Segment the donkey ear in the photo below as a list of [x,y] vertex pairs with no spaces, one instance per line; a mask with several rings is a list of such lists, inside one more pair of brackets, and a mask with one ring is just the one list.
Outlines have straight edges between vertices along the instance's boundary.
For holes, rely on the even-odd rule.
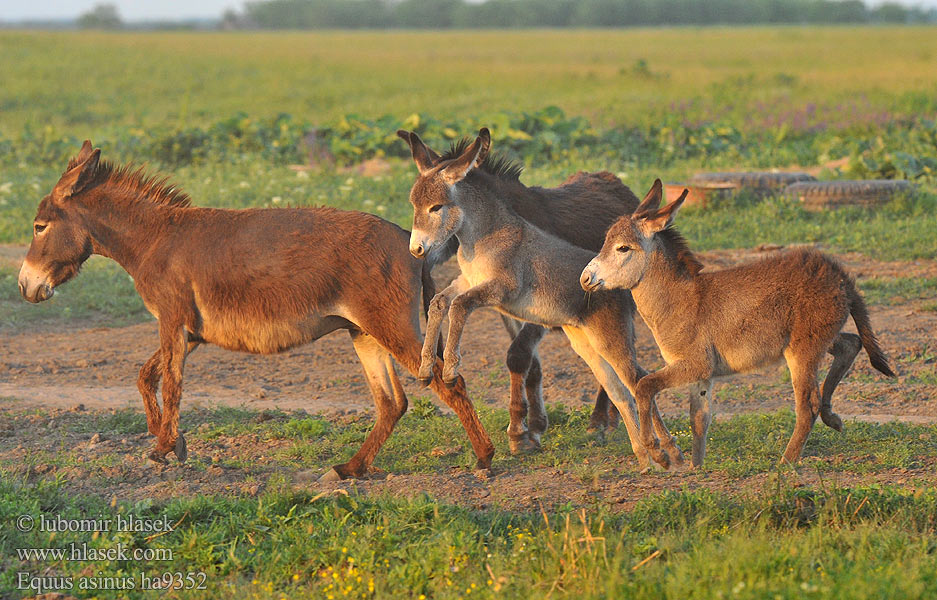
[[637,225],[646,236],[650,236],[671,226],[673,222],[677,212],[684,202],[688,194],[688,189],[684,189],[681,195],[674,201],[656,211],[643,215],[638,218]]
[[439,155],[423,143],[420,137],[414,132],[403,130],[398,130],[396,134],[409,145],[414,160],[421,175],[432,169],[434,165],[439,159]]
[[473,144],[466,149],[461,156],[452,160],[441,172],[444,180],[450,186],[454,185],[466,177],[471,170],[477,166],[481,165],[487,157],[490,150],[491,139],[489,130],[486,128],[482,128]]
[[[87,187],[93,179],[96,170],[99,162],[100,154],[100,149],[95,149],[89,153],[86,158],[65,172],[53,190],[55,197],[63,199],[79,193]],[[79,154],[79,158],[84,153],[85,147],[83,146],[82,150]],[[90,146],[90,142],[86,141],[86,145]]]
[[662,182],[658,177],[655,181],[651,188],[643,200],[636,208],[633,213],[636,217],[655,212],[660,205],[662,197]]
[[92,144],[90,140],[86,139],[83,144],[79,152],[75,158],[76,164],[84,163],[91,154],[93,149]]

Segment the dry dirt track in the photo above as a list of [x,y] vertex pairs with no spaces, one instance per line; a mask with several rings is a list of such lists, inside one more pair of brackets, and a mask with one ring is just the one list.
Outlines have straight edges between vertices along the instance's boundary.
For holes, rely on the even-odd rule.
[[[82,327],[80,323],[65,331],[50,331],[41,327],[26,331],[0,330],[0,396],[12,400],[6,404],[69,407],[80,403],[89,408],[141,407],[135,384],[137,369],[157,346],[157,324],[150,322],[122,328]],[[258,356],[235,353],[208,346],[198,349],[187,362],[183,408],[224,404],[257,408],[305,409],[310,412],[370,411],[371,401],[348,336],[339,331],[315,343],[281,355]],[[937,421],[937,384],[915,381],[936,368],[927,360],[901,362],[905,358],[937,349],[937,313],[920,309],[921,301],[900,301],[888,306],[872,306],[872,322],[886,352],[898,366],[899,378],[886,385],[876,384],[874,397],[868,393],[873,384],[862,382],[874,374],[863,352],[834,398],[836,410],[844,416],[881,420]],[[507,374],[503,359],[509,341],[495,312],[484,309],[472,315],[465,332],[463,371],[476,402],[507,406]],[[591,402],[596,384],[584,364],[571,350],[561,333],[548,335],[541,348],[545,374],[544,391],[547,401],[576,406]],[[717,412],[723,414],[770,410],[793,405],[789,387],[785,383],[783,366],[757,374],[743,376],[718,384],[717,388],[732,388],[717,394]],[[852,254],[839,257],[856,277],[937,277],[937,261],[883,262]],[[763,256],[762,250],[708,252],[700,256],[708,267],[721,267]],[[639,362],[649,369],[663,365],[648,329],[638,323]],[[684,392],[665,392],[659,400],[664,414],[686,413]],[[2,258],[13,264],[24,252],[23,248],[5,247]],[[453,277],[456,267],[451,263],[437,270],[438,281]],[[423,393],[410,375],[402,373],[408,393]]]

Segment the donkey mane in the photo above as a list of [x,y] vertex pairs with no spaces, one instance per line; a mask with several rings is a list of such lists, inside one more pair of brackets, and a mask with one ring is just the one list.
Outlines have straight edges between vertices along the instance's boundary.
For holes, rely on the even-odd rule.
[[[523,165],[516,161],[510,159],[502,153],[498,152],[494,152],[489,154],[479,168],[484,171],[496,177],[507,180],[518,181],[523,169]],[[453,159],[462,155],[474,141],[472,138],[464,138],[452,144],[449,149],[441,155],[439,162]]]
[[[159,205],[182,208],[190,206],[192,200],[185,192],[168,182],[168,177],[146,174],[144,167],[138,167],[132,163],[122,166],[118,166],[106,161],[101,161],[94,173],[94,184],[108,184],[116,191],[134,195]],[[69,168],[73,167],[73,159],[69,163]]]
[[657,233],[656,236],[662,241],[662,245],[666,252],[672,255],[684,273],[690,275],[696,275],[703,269],[703,265],[695,256],[690,249],[686,239],[672,226]]

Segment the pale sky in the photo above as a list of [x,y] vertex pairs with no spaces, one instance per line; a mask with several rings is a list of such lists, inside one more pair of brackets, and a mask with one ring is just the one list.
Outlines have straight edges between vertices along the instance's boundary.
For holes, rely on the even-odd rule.
[[[29,19],[72,19],[85,12],[100,1],[116,4],[122,18],[127,21],[154,20],[173,20],[191,18],[218,18],[226,8],[241,10],[244,0],[34,0],[0,0],[0,21],[17,21]],[[902,4],[914,6],[937,7],[937,0],[903,0]],[[882,3],[874,0],[873,5]]]

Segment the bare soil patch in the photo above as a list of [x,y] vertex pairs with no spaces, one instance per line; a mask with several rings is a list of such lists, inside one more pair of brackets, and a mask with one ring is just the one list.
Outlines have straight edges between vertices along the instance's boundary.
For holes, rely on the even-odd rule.
[[[272,474],[294,484],[330,490],[352,486],[365,493],[417,494],[425,491],[449,500],[482,508],[491,504],[526,510],[541,502],[554,505],[603,503],[625,508],[652,491],[701,487],[717,489],[759,489],[769,484],[770,473],[739,479],[705,471],[635,475],[632,465],[602,464],[591,477],[561,469],[538,469],[522,472],[498,471],[481,478],[465,468],[434,473],[392,473],[353,483],[315,484],[313,474],[265,461],[278,442],[241,437],[207,443],[189,438],[190,461],[185,465],[146,467],[141,457],[152,442],[146,434],[115,435],[101,430],[106,440],[88,449],[91,434],[62,433],[47,423],[8,422],[10,412],[36,406],[67,416],[79,404],[90,412],[142,407],[135,385],[137,370],[155,349],[158,341],[155,321],[122,328],[90,327],[77,323],[63,331],[44,328],[0,331],[0,421],[0,461],[40,449],[84,447],[90,453],[106,451],[110,455],[108,484],[103,491],[98,483],[82,488],[89,467],[78,464],[63,473],[76,492],[103,493],[132,498],[218,492],[259,493]],[[322,413],[329,419],[370,419],[371,399],[348,336],[338,332],[305,347],[275,356],[245,355],[207,346],[196,351],[187,362],[182,410],[221,405]],[[863,352],[837,392],[833,407],[848,420],[937,422],[937,314],[921,308],[921,301],[900,301],[870,308],[873,326],[900,377],[886,381],[873,370]],[[509,341],[495,312],[482,309],[469,320],[464,341],[462,370],[475,403],[507,407],[508,374],[503,360]],[[578,408],[591,403],[597,386],[584,363],[572,352],[562,333],[549,334],[541,347],[544,370],[544,393],[547,401]],[[717,383],[716,412],[723,415],[768,411],[793,406],[786,366]],[[937,261],[878,261],[855,253],[838,256],[856,278],[937,277]],[[862,481],[935,484],[934,464],[915,469],[864,475]],[[707,266],[722,267],[763,256],[765,249],[706,252],[701,255]],[[651,370],[663,364],[649,331],[641,322],[637,324],[639,361]],[[687,414],[686,391],[663,393],[659,400],[664,415]],[[809,462],[833,458],[809,458],[793,481],[814,482],[819,476]],[[401,373],[410,396],[432,396],[409,375]],[[0,259],[13,263],[22,258],[23,247],[0,247]],[[436,273],[440,285],[455,275],[456,267],[449,263]],[[224,459],[235,457],[253,463],[250,468],[224,467]],[[42,476],[42,466],[23,466],[24,477]],[[833,483],[850,484],[855,475],[837,474]]]

